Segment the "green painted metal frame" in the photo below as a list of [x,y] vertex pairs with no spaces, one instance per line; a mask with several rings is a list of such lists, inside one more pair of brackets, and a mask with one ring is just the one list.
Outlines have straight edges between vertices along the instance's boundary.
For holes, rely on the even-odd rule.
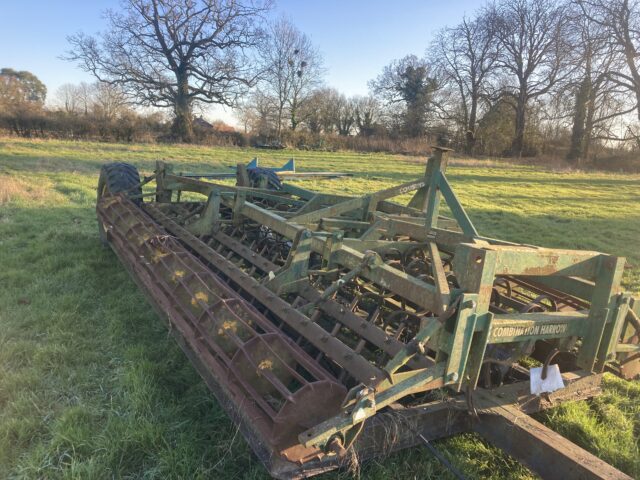
[[[197,192],[209,198],[199,219],[186,228],[195,235],[214,234],[219,230],[221,206],[233,209],[233,222],[238,225],[245,220],[256,222],[290,239],[293,245],[288,261],[263,285],[279,294],[300,290],[309,273],[309,258],[312,252],[323,255],[326,268],[341,268],[349,271],[342,280],[358,276],[401,294],[409,303],[439,314],[390,360],[385,372],[388,378],[362,385],[345,408],[351,415],[332,418],[299,436],[303,445],[323,445],[338,433],[343,434],[397,399],[419,391],[448,386],[457,391],[463,388],[476,388],[487,345],[574,337],[582,339],[577,365],[588,371],[601,372],[608,361],[615,360],[620,337],[632,298],[619,292],[624,259],[595,252],[549,249],[513,244],[480,236],[455,194],[446,176],[447,149],[438,148],[428,162],[423,178],[360,197],[319,194],[288,183],[279,191],[222,185],[175,175],[169,165],[158,163],[156,175],[158,203],[171,202],[172,192]],[[528,277],[588,300],[591,306],[584,311],[501,314],[490,313],[490,303],[495,279],[506,275]],[[433,283],[426,282],[385,264],[380,256],[392,250],[403,252],[416,247],[426,248],[433,261]],[[436,362],[431,367],[398,373],[398,369],[423,352],[427,344],[437,351]],[[454,254],[453,268],[460,287],[450,289],[441,264],[440,250]],[[255,203],[264,200],[299,209],[292,214],[279,214]],[[394,203],[389,199],[415,191],[407,206]],[[439,213],[443,200],[448,206],[453,218],[442,217]],[[394,235],[412,236],[412,241],[393,241]],[[337,280],[334,289],[324,293],[326,298],[340,287]],[[347,237],[344,232],[358,232]]]

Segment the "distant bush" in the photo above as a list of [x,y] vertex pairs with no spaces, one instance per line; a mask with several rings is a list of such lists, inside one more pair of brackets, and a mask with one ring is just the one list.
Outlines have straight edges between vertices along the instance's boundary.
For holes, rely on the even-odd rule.
[[46,111],[42,110],[31,112],[0,112],[0,129],[6,134],[11,134],[23,137],[35,137],[80,140],[115,141],[128,143],[133,142],[153,142],[168,130],[168,126],[163,122],[152,116],[142,116],[128,111],[115,118],[106,118],[90,114],[82,115],[57,111]]
[[615,151],[604,152],[595,155],[591,166],[599,170],[635,172],[640,171],[640,151],[636,150],[632,151],[623,151],[617,150]]
[[287,131],[283,132],[280,139],[263,135],[251,136],[251,146],[267,145],[276,142],[281,142],[285,147],[306,150],[334,151],[343,150],[349,150],[363,152],[383,152],[413,155],[423,155],[430,151],[430,146],[437,143],[435,136],[428,136],[417,138],[410,138],[394,137],[386,135],[366,136],[359,135],[353,136],[314,133],[303,130],[299,131]]

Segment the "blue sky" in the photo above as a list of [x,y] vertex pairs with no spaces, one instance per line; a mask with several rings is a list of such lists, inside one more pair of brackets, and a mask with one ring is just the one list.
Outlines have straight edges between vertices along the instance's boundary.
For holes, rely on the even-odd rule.
[[[367,93],[367,81],[375,77],[390,60],[412,53],[422,55],[434,32],[442,26],[456,24],[465,13],[470,14],[484,3],[477,0],[451,0],[447,1],[425,0],[278,0],[273,15],[285,14],[303,31],[310,36],[323,54],[327,71],[326,83],[350,95]],[[108,8],[118,8],[119,0],[3,0],[0,12],[0,66],[32,71],[48,86],[50,99],[54,96],[57,88],[64,83],[76,83],[93,80],[74,65],[58,58],[67,50],[66,36],[76,32],[95,33],[105,27],[101,13]],[[208,116],[229,119],[231,114],[214,109]]]

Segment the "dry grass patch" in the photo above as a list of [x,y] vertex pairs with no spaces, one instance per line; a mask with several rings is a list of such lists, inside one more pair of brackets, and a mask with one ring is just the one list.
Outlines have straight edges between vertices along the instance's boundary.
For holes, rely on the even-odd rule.
[[8,203],[17,198],[24,198],[30,194],[29,185],[25,182],[17,178],[5,175],[0,175],[0,204],[3,205]]
[[5,205],[19,200],[23,201],[40,203],[51,196],[50,181],[38,181],[38,183],[32,183],[19,177],[10,175],[0,174],[0,205]]

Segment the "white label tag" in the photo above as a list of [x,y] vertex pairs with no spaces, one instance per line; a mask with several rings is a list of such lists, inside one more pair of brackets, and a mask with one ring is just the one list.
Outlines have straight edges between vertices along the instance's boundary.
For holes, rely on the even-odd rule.
[[543,367],[535,367],[530,369],[530,392],[534,395],[539,395],[544,392],[548,392],[549,393],[564,388],[564,383],[559,368],[557,364],[548,365],[546,379],[542,379],[542,371]]

